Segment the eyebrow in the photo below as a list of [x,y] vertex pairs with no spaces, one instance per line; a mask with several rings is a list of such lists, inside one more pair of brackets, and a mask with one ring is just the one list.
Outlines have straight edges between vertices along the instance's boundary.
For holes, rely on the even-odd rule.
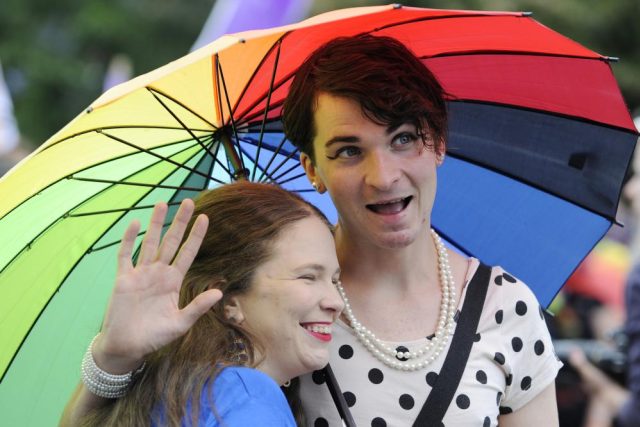
[[[329,139],[325,144],[325,149],[336,143],[356,143],[360,142],[360,138],[356,136],[350,135],[338,135]],[[409,125],[412,123],[407,122],[398,124],[390,125],[386,128],[386,134],[389,135],[396,131],[397,129],[406,124]]]
[[318,272],[323,272],[325,271],[325,267],[319,264],[311,263],[307,264],[305,264],[295,268],[296,273],[297,272],[304,270],[310,269],[314,270]]
[[[315,272],[322,273],[326,271],[325,267],[319,264],[311,263],[309,264],[305,264],[301,266],[296,268],[294,271],[299,272],[307,269],[311,269],[317,271]],[[341,273],[341,269],[339,268],[332,274],[334,275],[338,275]]]

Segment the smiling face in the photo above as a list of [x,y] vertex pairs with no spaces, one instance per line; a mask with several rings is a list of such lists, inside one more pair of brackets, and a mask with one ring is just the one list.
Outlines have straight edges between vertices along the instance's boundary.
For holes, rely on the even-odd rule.
[[428,227],[436,189],[436,167],[439,161],[434,151],[426,147],[417,133],[415,125],[407,123],[392,127],[377,124],[364,115],[359,104],[350,99],[322,93],[318,95],[314,119],[316,133],[313,143],[315,164],[307,154],[301,154],[301,160],[310,180],[316,182],[320,190],[327,189],[337,209],[342,233],[354,241],[367,242],[381,248],[393,248],[404,247],[412,243]]
[[264,346],[264,361],[257,367],[282,384],[293,377],[324,367],[328,363],[332,324],[342,310],[343,303],[334,285],[339,276],[339,268],[332,235],[326,224],[314,215],[293,223],[284,230],[273,244],[270,258],[255,270],[252,287],[246,294],[236,297],[236,307],[229,312],[234,319],[258,338]]

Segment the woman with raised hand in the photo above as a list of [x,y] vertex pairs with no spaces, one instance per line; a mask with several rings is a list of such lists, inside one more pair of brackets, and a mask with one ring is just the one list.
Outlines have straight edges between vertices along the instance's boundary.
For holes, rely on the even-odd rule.
[[[82,367],[83,379],[63,420],[72,424],[103,425],[158,425],[294,426],[295,422],[286,399],[279,386],[288,385],[294,377],[326,366],[332,325],[343,308],[343,303],[335,288],[339,272],[330,225],[321,213],[297,196],[273,185],[242,182],[224,186],[204,193],[195,202],[184,201],[164,239],[159,239],[168,206],[160,204],[155,207],[136,266],[131,261],[133,243],[140,227],[135,221],[125,233],[119,255],[117,279],[102,329],[88,349]],[[189,221],[192,225],[188,238],[178,250]]]

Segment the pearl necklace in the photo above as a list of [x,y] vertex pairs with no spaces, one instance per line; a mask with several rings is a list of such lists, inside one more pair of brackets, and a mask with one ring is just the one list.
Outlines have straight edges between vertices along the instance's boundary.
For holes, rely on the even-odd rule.
[[[413,371],[423,369],[438,358],[453,333],[454,327],[454,319],[456,308],[455,285],[450,266],[447,251],[439,235],[431,228],[431,233],[438,255],[439,276],[441,285],[441,298],[439,319],[434,337],[421,348],[412,352],[402,352],[390,347],[379,339],[356,319],[340,281],[336,286],[344,302],[344,313],[359,340],[375,358],[392,368],[405,371]],[[407,361],[403,363],[398,359]]]

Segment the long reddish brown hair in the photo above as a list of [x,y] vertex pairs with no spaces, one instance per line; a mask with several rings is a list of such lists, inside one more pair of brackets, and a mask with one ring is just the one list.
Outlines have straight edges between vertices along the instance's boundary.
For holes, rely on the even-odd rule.
[[414,124],[426,145],[443,154],[448,120],[445,99],[446,93],[434,75],[407,47],[395,39],[383,36],[359,35],[333,39],[313,52],[296,72],[283,107],[283,122],[285,134],[298,149],[315,159],[312,143],[317,131],[314,115],[318,93],[326,93],[355,100],[361,107],[365,116],[377,124],[393,127],[408,123]]
[[[330,224],[321,212],[298,196],[274,185],[252,183],[244,181],[223,186],[204,193],[195,201],[196,208],[190,225],[200,213],[209,217],[209,227],[199,251],[184,280],[180,295],[180,307],[184,306],[205,290],[217,287],[223,291],[223,299],[197,321],[186,334],[148,357],[145,371],[126,396],[85,419],[85,424],[94,425],[138,426],[149,425],[153,417],[158,417],[157,404],[162,403],[161,419],[154,419],[157,425],[180,425],[186,419],[196,426],[202,390],[207,382],[211,383],[223,367],[234,363],[230,349],[234,349],[234,338],[239,337],[244,341],[247,354],[246,366],[254,367],[261,361],[256,359],[264,347],[257,338],[227,319],[224,314],[225,300],[250,290],[255,269],[269,258],[273,244],[283,230],[295,222],[311,216],[319,217],[331,229]],[[190,414],[186,414],[187,402],[191,408]],[[213,402],[209,402],[214,411]]]

